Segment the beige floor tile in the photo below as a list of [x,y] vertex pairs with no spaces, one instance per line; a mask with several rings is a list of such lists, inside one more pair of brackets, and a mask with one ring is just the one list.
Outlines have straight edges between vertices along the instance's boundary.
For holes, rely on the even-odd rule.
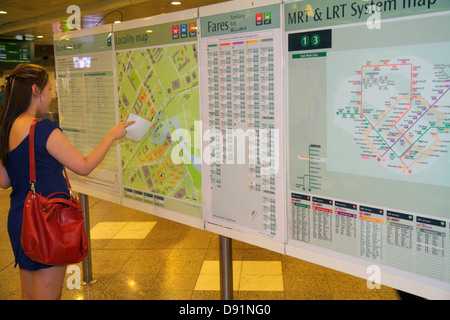
[[220,272],[220,268],[219,261],[204,261],[202,265],[202,267],[200,271],[200,275],[218,275]]
[[[67,286],[63,286],[63,290],[61,300],[99,300],[107,289],[110,283],[114,276],[111,274],[101,274],[95,273],[93,277],[96,281],[95,284],[89,285],[81,285],[80,289],[68,289]],[[66,275],[65,281],[67,281],[67,276],[70,275]]]
[[95,279],[95,275],[99,273],[102,274],[109,274],[111,275],[115,274],[121,270],[124,265],[125,265],[126,261],[122,260],[123,261],[111,260],[92,260],[92,269]]
[[4,300],[11,296],[19,287],[20,289],[20,283],[19,272],[17,272],[17,276],[11,275],[4,275],[0,276],[0,300]]
[[296,291],[285,291],[285,299],[288,300],[332,300],[333,296],[330,292],[319,291],[315,290],[311,291],[300,290]]
[[203,274],[199,275],[194,288],[195,291],[220,291],[220,279],[219,275],[215,274]]
[[184,249],[175,249],[174,247],[167,258],[167,260],[190,260],[194,259],[203,260],[206,254],[206,249],[190,249],[192,248]]
[[141,222],[127,222],[121,230],[115,235],[114,235],[113,239],[144,239],[151,231],[154,226],[155,226],[156,222],[143,222],[139,221]]
[[215,290],[214,291],[210,290],[206,291],[196,290],[194,291],[193,291],[191,296],[190,299],[193,300],[220,300],[221,298],[221,294],[219,291]]
[[165,261],[170,253],[171,249],[143,249],[139,248],[129,253],[129,260],[148,260]]
[[117,250],[134,250],[138,248],[143,240],[141,239],[110,239],[107,243],[105,247],[106,249]]
[[172,291],[184,291],[188,290],[192,291],[194,290],[197,279],[190,274],[161,273],[159,273],[156,277],[152,285],[151,289],[153,289],[161,291],[165,290]]
[[[239,288],[239,290],[252,291],[283,291],[283,280],[281,270],[281,262],[273,261],[233,261],[233,288]],[[196,285],[195,290],[220,290],[220,272],[219,261],[205,261],[200,272]]]
[[132,275],[138,274],[142,275],[155,276],[160,271],[162,264],[163,266],[163,261],[159,261],[151,260],[147,261],[139,260],[128,260],[123,266],[117,273],[121,275],[134,274]]
[[[220,275],[218,274],[200,274],[198,277],[194,290],[197,291],[220,291]],[[233,289],[236,290],[239,288],[240,278],[240,276],[234,276],[233,274]]]
[[126,222],[100,222],[90,229],[90,236],[91,240],[104,239],[112,239],[126,224]]
[[285,299],[285,295],[283,291],[239,291],[235,293],[233,298],[236,300],[283,300]]
[[170,273],[183,274],[189,274],[195,277],[196,276],[198,275],[200,271],[202,266],[202,261],[200,260],[194,259],[192,260],[168,260],[164,261],[161,267],[160,272]]
[[144,239],[150,232],[154,226],[155,226],[156,222],[141,221],[139,222],[99,222],[91,229],[90,233],[91,239],[95,240],[100,239]]
[[146,299],[153,300],[188,300],[191,298],[192,292],[191,290],[169,290],[162,288],[152,288],[146,292]]
[[245,275],[282,275],[282,268],[281,261],[242,261],[242,274]]
[[[205,260],[200,271],[200,275],[205,275],[203,274],[210,275],[219,275],[220,273],[220,266],[219,261],[207,261]],[[233,264],[233,275],[239,276],[241,274],[242,266],[243,261],[233,261],[232,266]]]
[[[197,280],[196,285],[194,290],[199,291],[206,290],[204,291],[213,290],[220,290],[220,268],[219,261],[204,261]],[[233,261],[233,288],[238,288],[241,275],[242,265],[242,261]]]
[[261,274],[257,275],[241,274],[239,285],[239,291],[284,291],[283,282],[283,275],[273,275]]

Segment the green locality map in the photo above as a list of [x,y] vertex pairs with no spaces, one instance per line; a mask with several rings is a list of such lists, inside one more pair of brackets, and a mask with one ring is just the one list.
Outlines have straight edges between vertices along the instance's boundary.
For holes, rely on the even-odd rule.
[[[151,126],[140,141],[125,139],[121,142],[122,180],[124,196],[168,209],[201,218],[202,189],[201,166],[199,161],[193,161],[194,157],[200,157],[200,152],[189,140],[180,138],[180,132],[187,132],[193,137],[195,124],[200,120],[199,93],[198,48],[196,42],[175,45],[140,48],[132,50],[118,51],[116,56],[120,121],[126,120],[131,113],[149,121]],[[174,154],[177,159],[183,158],[184,162],[174,159]]]

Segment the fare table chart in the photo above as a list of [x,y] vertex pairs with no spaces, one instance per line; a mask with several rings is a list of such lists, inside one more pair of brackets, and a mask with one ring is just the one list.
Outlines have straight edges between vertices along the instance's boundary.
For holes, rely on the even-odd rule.
[[203,77],[206,81],[203,97],[203,128],[210,138],[204,146],[205,166],[207,172],[205,194],[208,198],[210,219],[219,225],[228,226],[240,230],[245,230],[256,235],[278,240],[282,240],[281,190],[281,156],[280,152],[281,126],[281,57],[280,4],[258,8],[250,8],[240,11],[223,13],[218,15],[201,17],[201,53],[203,57]]

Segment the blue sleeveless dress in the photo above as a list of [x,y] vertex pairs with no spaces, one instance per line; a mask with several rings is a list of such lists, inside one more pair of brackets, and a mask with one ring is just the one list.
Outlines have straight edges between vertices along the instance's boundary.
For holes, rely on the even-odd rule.
[[[12,191],[10,197],[10,209],[8,217],[8,231],[15,258],[16,265],[18,264],[19,268],[34,271],[52,266],[42,264],[29,259],[24,252],[21,243],[21,231],[23,215],[23,208],[25,199],[30,189],[29,176],[29,140],[28,135],[16,148],[8,153],[8,162],[6,169],[11,182]],[[46,144],[49,136],[56,129],[62,130],[55,123],[47,119],[43,119],[36,124],[35,131],[35,151],[36,173],[36,181],[35,188],[36,192],[46,196],[54,192],[60,191],[68,193],[67,184],[63,172],[63,166],[54,158],[49,154],[46,148]]]

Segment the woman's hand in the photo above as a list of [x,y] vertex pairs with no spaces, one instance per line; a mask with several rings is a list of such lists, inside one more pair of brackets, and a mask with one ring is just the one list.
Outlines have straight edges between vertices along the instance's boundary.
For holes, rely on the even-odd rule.
[[135,123],[137,121],[123,121],[118,124],[109,132],[114,140],[117,140],[122,138],[126,135],[127,131],[126,128],[130,125]]

